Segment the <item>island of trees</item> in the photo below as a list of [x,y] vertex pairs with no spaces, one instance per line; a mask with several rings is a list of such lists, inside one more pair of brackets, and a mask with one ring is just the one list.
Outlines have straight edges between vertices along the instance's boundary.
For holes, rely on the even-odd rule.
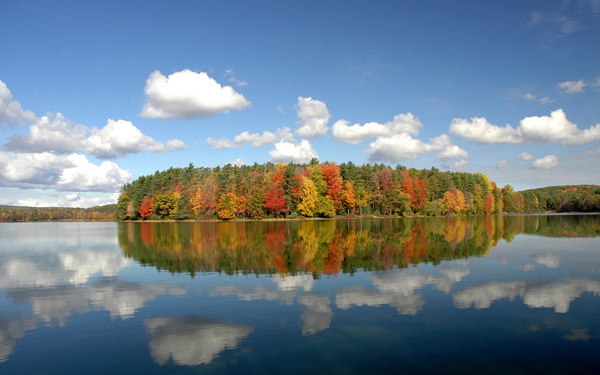
[[500,188],[482,173],[442,172],[436,168],[418,170],[399,165],[394,168],[381,164],[366,164],[358,166],[351,162],[338,165],[333,162],[321,163],[314,158],[309,164],[272,163],[236,166],[230,164],[217,168],[195,167],[192,163],[186,168],[174,168],[141,177],[123,186],[115,212],[116,219],[123,220],[197,219],[212,218],[227,220],[239,218],[260,219],[266,218],[333,217],[339,215],[427,216],[492,214],[497,213],[536,213],[552,211],[565,212],[600,212],[600,186],[588,185],[553,187],[516,192],[509,184]]

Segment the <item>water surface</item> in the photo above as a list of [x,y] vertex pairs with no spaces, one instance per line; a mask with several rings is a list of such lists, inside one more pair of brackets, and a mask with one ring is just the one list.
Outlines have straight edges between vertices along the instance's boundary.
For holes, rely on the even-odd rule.
[[0,225],[0,373],[313,373],[580,373],[598,368],[600,293],[600,215],[526,215],[452,218],[220,223],[9,223]]

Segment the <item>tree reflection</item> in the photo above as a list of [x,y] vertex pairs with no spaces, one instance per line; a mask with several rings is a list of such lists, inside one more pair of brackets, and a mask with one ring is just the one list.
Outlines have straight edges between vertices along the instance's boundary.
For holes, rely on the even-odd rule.
[[[121,223],[119,227],[119,242],[126,256],[133,258],[145,265],[150,265],[176,273],[221,272],[229,274],[242,273],[291,275],[310,274],[315,278],[325,275],[334,275],[340,272],[351,273],[361,270],[387,270],[395,267],[403,268],[423,262],[436,265],[445,260],[460,259],[484,255],[502,239],[510,243],[520,233],[556,237],[592,237],[600,234],[600,219],[599,215],[545,216],[489,216],[383,220],[356,220],[188,223]],[[553,267],[557,259],[540,259],[538,263]]]

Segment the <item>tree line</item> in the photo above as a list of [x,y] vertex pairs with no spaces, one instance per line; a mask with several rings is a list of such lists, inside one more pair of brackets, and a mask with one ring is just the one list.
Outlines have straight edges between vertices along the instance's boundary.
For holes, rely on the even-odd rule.
[[115,220],[116,203],[111,205],[97,206],[84,209],[80,208],[73,208],[51,207],[45,208],[29,207],[7,206],[0,206],[0,222],[25,222],[48,221],[110,221]]
[[[174,168],[141,177],[123,186],[116,209],[116,218],[120,220],[216,218],[226,220],[238,218],[260,219],[264,218],[333,217],[337,215],[380,215],[413,216],[470,215],[504,213],[521,213],[555,211],[600,211],[600,187],[575,187],[550,192],[542,189],[517,192],[509,185],[500,188],[482,173],[443,172],[435,168],[418,170],[399,165],[394,168],[381,164],[365,164],[358,166],[351,162],[339,164],[332,162],[321,163],[314,158],[309,164],[270,163],[239,166],[229,164],[217,168],[197,167],[190,163],[187,168]],[[566,198],[570,204],[563,203]]]

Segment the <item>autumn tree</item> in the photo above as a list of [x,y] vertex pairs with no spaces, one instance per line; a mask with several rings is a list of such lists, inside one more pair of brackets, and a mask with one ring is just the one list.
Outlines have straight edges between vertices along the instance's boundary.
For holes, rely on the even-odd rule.
[[331,163],[326,163],[321,165],[323,172],[323,178],[327,185],[327,195],[331,200],[333,204],[334,208],[336,212],[341,208],[342,200],[342,181],[340,173],[340,169],[335,162]]
[[201,193],[200,204],[203,212],[207,215],[211,215],[217,212],[218,208],[217,199],[217,186],[216,181],[214,175],[212,175],[207,178],[202,187]]
[[354,214],[355,207],[357,200],[356,194],[353,186],[351,182],[350,181],[346,181],[344,185],[343,196],[343,202],[348,208],[348,213],[350,213],[350,209]]
[[239,200],[237,196],[233,192],[229,192],[224,194],[219,198],[218,207],[218,218],[227,220],[232,219],[236,217],[239,207]]
[[143,197],[142,203],[139,210],[140,216],[144,219],[148,219],[154,212],[154,203],[152,199],[150,199],[146,196]]
[[318,206],[319,202],[317,190],[315,186],[313,181],[307,177],[302,177],[302,188],[301,201],[298,205],[298,209],[301,213],[303,215],[307,217],[311,217],[315,215],[318,211]]

